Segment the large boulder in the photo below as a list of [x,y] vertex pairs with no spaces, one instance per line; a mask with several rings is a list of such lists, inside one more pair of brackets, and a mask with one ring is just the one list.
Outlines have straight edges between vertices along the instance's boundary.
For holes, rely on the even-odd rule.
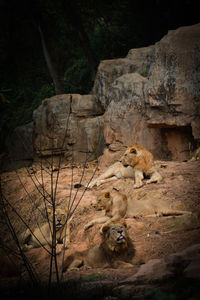
[[143,145],[153,152],[154,156],[158,159],[163,159],[184,160],[189,158],[191,150],[195,148],[200,139],[200,63],[199,51],[200,47],[200,24],[179,28],[170,32],[154,45],[149,47],[130,50],[126,58],[116,60],[103,61],[99,66],[93,91],[94,96],[99,100],[106,111],[104,117],[105,122],[104,131],[106,148],[104,152],[103,160],[105,163],[107,157],[114,160],[118,158],[125,147],[133,143],[138,143]]
[[126,58],[122,58],[118,59],[101,61],[100,66],[99,64],[98,70],[95,81],[93,91],[94,96],[98,99],[106,111],[108,105],[112,100],[109,95],[110,87],[114,80],[118,78],[124,74],[131,73],[138,73],[144,76],[149,77],[150,67],[152,63],[154,55],[154,46],[150,46],[143,48],[135,49],[131,49],[128,54]]
[[162,290],[168,295],[169,291],[178,290],[178,285],[180,289],[180,282],[183,286],[182,285],[182,289],[186,291],[189,288],[191,292],[192,287],[195,287],[195,289],[199,286],[200,257],[200,244],[196,244],[191,246],[180,252],[169,255],[161,259],[153,259],[142,265],[135,274],[128,277],[119,284],[119,286],[114,288],[113,291],[113,295],[121,299],[130,299],[133,294],[136,299],[146,299],[147,292],[151,291],[152,295],[157,293]]
[[34,149],[37,156],[46,157],[44,156],[58,155],[63,154],[67,159],[72,158],[76,162],[82,162],[86,159],[91,160],[97,158],[102,153],[103,147],[103,127],[102,108],[92,95],[64,94],[45,99],[44,99],[41,105],[33,112],[34,128],[33,140],[34,142]]

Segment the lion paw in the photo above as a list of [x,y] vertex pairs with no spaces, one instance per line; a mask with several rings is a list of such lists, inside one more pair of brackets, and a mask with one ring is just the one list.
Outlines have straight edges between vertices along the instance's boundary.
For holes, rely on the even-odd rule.
[[91,226],[92,228],[92,224],[86,224],[84,227],[84,231],[87,231]]
[[137,188],[135,189],[142,187],[143,185],[143,183],[136,183],[135,185],[134,183],[134,188]]

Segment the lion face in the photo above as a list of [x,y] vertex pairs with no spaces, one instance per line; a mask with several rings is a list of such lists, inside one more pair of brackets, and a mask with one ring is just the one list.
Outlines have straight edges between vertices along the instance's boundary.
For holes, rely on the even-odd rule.
[[134,146],[132,147],[128,147],[124,154],[121,158],[120,162],[124,165],[124,167],[132,166],[133,168],[138,162],[138,158],[139,154],[136,148]]
[[106,210],[110,209],[111,203],[111,197],[110,192],[104,192],[99,195],[98,196],[96,202],[94,206],[97,211],[100,210],[106,209]]
[[103,239],[106,240],[107,244],[111,247],[110,248],[116,245],[126,245],[127,243],[127,233],[126,228],[124,223],[124,225],[120,224],[112,224],[110,225],[104,226],[102,230],[103,232]]
[[[67,220],[67,212],[64,210],[60,208],[57,208],[55,211],[55,223],[57,228],[59,228],[65,225]],[[49,208],[51,209],[48,209],[48,215],[50,222],[53,222],[53,209]]]

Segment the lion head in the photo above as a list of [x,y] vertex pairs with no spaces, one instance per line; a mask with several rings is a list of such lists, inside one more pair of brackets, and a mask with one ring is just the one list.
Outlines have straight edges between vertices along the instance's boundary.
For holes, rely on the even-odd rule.
[[104,210],[109,211],[112,204],[112,200],[111,193],[108,191],[100,193],[97,197],[95,205],[94,203],[94,207],[97,211],[99,210],[101,210],[106,209]]
[[132,242],[127,233],[126,228],[126,224],[117,223],[109,224],[103,226],[102,239],[101,244],[93,247],[81,252],[76,252],[65,259],[63,267],[63,271],[64,273],[67,269],[78,268],[83,265],[85,265],[91,268],[105,268],[109,267],[114,268],[124,268],[133,266],[132,262],[135,254],[135,250]]
[[142,171],[148,175],[150,175],[152,172],[152,168],[154,163],[154,159],[152,154],[142,146],[135,144],[135,145],[128,147],[124,154],[121,158],[120,162],[126,167],[130,166],[141,171]]
[[121,158],[120,162],[126,167],[131,166],[133,167],[138,163],[139,159],[140,152],[138,152],[136,144],[135,146],[128,147],[124,154]]
[[124,223],[122,224],[112,224],[103,226],[102,231],[103,237],[102,235],[102,240],[104,244],[110,250],[114,252],[120,252],[120,250],[125,249],[128,247],[128,242],[129,238],[126,229],[126,224]]
[[[67,216],[67,211],[64,209],[60,208],[56,208],[55,211],[55,220],[56,228],[58,228],[58,229],[64,226],[65,224],[66,226]],[[47,210],[48,216],[49,221],[52,223],[53,223],[53,210],[52,208],[48,208]]]

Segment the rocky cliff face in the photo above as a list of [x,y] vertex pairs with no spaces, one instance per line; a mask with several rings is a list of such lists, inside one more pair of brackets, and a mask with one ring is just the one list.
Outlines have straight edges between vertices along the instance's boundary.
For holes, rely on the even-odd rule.
[[133,143],[138,143],[143,145],[153,152],[156,158],[161,159],[166,159],[183,160],[188,158],[191,150],[200,139],[200,58],[199,54],[200,44],[200,24],[184,27],[171,31],[160,41],[154,45],[149,47],[130,50],[126,58],[122,59],[105,61],[101,62],[96,79],[94,89],[94,96],[101,102],[105,109],[104,122],[104,133],[106,148],[104,152],[104,162],[107,158],[114,159],[119,156],[118,151],[123,150],[127,146]]
[[91,160],[97,158],[102,153],[103,147],[103,125],[102,108],[95,100],[92,95],[66,94],[68,95],[60,95],[43,100],[42,104],[33,113],[34,127],[33,140],[35,152],[38,156],[47,156],[63,154],[66,159],[70,159],[76,162],[84,162],[86,159]]
[[189,158],[190,152],[200,143],[200,24],[184,27],[171,31],[154,45],[145,48],[131,49],[126,58],[102,61],[99,66],[93,90],[91,95],[59,95],[43,101],[40,107],[33,114],[34,125],[33,132],[33,142],[35,153],[40,156],[48,156],[63,153],[66,158],[72,157],[73,152],[75,162],[83,162],[87,154],[90,161],[102,154],[104,147],[103,163],[110,163],[120,157],[126,146],[135,143],[141,144],[149,149],[157,159],[163,159],[184,160]]

